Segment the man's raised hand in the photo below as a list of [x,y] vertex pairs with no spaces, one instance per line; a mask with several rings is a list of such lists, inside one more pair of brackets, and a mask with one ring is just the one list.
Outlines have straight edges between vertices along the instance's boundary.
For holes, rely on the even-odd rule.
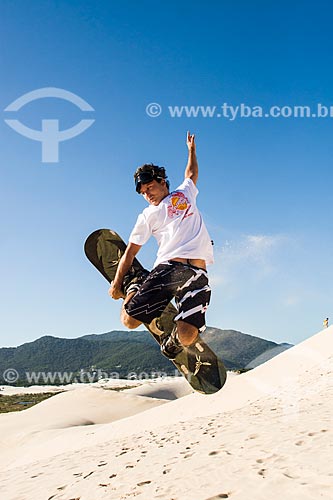
[[188,131],[187,134],[187,142],[186,140],[187,146],[189,151],[194,150],[195,152],[195,136],[193,133],[191,136],[190,131]]

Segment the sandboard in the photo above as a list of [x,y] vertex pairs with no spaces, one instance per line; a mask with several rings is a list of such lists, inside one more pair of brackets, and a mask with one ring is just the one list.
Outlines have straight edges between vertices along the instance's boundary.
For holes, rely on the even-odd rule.
[[[199,336],[195,345],[186,348],[171,361],[178,370],[187,380],[194,390],[206,394],[211,394],[216,392],[221,389],[226,380],[226,371],[222,362],[204,341]],[[119,261],[126,249],[126,244],[122,239],[115,231],[107,229],[100,229],[93,232],[87,239],[84,246],[85,253],[88,259],[110,284],[115,277]],[[159,322],[163,325],[164,333],[171,333],[174,326],[174,318],[177,313],[176,308],[170,302],[162,314]],[[143,267],[136,257],[128,274],[134,278],[137,272],[142,271]],[[147,329],[158,343],[161,344],[161,339],[151,324],[145,324]]]

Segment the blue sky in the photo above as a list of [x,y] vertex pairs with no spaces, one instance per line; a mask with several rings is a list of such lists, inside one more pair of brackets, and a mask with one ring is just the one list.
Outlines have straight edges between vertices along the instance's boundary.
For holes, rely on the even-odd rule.
[[[333,317],[332,263],[332,139],[333,117],[319,118],[242,118],[171,116],[167,107],[176,106],[260,106],[266,111],[272,106],[308,106],[316,112],[317,104],[333,106],[332,36],[331,31],[332,5],[328,2],[318,2],[210,1],[177,2],[129,1],[2,1],[0,5],[1,45],[0,57],[1,81],[0,161],[1,259],[0,346],[15,346],[47,334],[70,338],[122,328],[119,318],[120,301],[112,301],[107,294],[108,286],[84,257],[83,244],[87,234],[100,227],[115,229],[126,239],[145,202],[133,190],[133,170],[142,163],[152,162],[165,166],[173,189],[182,181],[187,155],[185,140],[187,129],[196,134],[199,165],[198,203],[215,244],[215,263],[209,270],[213,287],[212,302],[207,314],[207,325],[234,329],[276,341],[297,343],[320,330],[324,317]],[[80,135],[59,145],[59,163],[42,163],[41,143],[19,135],[3,121],[9,118],[18,119],[28,127],[41,130],[41,119],[59,119],[60,129],[70,128],[83,118],[94,119],[94,124]],[[31,102],[13,114],[3,110],[26,92],[53,86],[77,94],[95,109],[85,113],[67,101],[50,97]],[[156,243],[150,241],[139,253],[140,260],[149,268],[155,260]],[[146,110],[148,103],[159,103],[163,112],[158,117],[149,117]]]

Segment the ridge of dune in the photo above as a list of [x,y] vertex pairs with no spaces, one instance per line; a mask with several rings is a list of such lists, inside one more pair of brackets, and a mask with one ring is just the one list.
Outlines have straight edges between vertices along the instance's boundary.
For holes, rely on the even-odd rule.
[[[333,327],[330,327],[247,373],[229,379],[225,387],[215,395],[208,396],[192,394],[111,423],[56,429],[45,428],[28,437],[20,451],[13,454],[6,472],[2,474],[1,489],[7,500],[35,500],[49,498],[56,500],[81,499],[127,498],[141,494],[145,498],[159,498],[183,500],[206,500],[220,497],[245,500],[250,490],[259,492],[255,499],[278,498],[313,500],[315,494],[326,500],[333,498],[329,443],[332,438],[332,377]],[[54,397],[54,410],[59,409],[62,394]],[[4,449],[4,461],[9,457]],[[142,396],[127,394],[138,399]],[[147,463],[155,465],[147,469]]]
[[[327,359],[328,353],[333,351],[333,325],[281,354],[252,370],[239,376],[228,379],[226,385],[216,394],[207,396],[195,393],[174,401],[170,401],[165,408],[153,407],[137,415],[134,409],[131,415],[131,410],[120,419],[101,425],[96,421],[93,433],[83,425],[72,426],[72,415],[68,426],[63,423],[61,432],[47,420],[46,425],[41,421],[38,434],[44,433],[41,437],[31,432],[29,437],[37,443],[47,441],[51,445],[47,447],[41,446],[39,452],[41,457],[51,457],[56,451],[67,450],[74,450],[81,447],[81,437],[85,439],[88,446],[91,441],[105,441],[105,436],[114,435],[121,437],[129,435],[140,426],[141,431],[154,429],[165,425],[189,420],[195,416],[206,416],[219,411],[232,411],[247,405],[263,396],[280,393],[280,397],[289,401],[297,391],[297,385],[302,381],[305,371],[318,364],[322,363]],[[28,454],[18,455],[0,444],[0,466],[6,459],[6,455],[15,456],[15,463],[25,463],[30,460]],[[61,394],[36,406],[35,411],[43,411],[38,408],[50,404],[56,398],[53,404],[59,403],[58,413],[62,414],[63,410],[61,402],[65,400],[65,394]],[[8,415],[8,418],[23,418],[19,415],[26,415],[29,430],[30,415],[34,408],[15,415]],[[87,406],[95,404],[89,399],[93,394],[87,389],[83,398]],[[113,410],[106,406],[101,406],[100,424],[107,413]],[[54,412],[50,412],[48,420],[52,421]],[[70,402],[70,395],[77,391],[69,393],[67,401]],[[291,387],[294,393],[290,394]],[[83,411],[87,419],[87,413]]]

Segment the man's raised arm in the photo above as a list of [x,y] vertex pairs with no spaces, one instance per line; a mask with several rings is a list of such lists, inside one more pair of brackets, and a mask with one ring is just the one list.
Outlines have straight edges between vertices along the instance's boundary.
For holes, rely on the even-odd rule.
[[189,131],[187,133],[187,139],[186,143],[188,148],[188,160],[185,171],[185,178],[191,178],[194,184],[198,183],[197,182],[198,176],[198,164],[196,155],[195,134],[191,135]]

